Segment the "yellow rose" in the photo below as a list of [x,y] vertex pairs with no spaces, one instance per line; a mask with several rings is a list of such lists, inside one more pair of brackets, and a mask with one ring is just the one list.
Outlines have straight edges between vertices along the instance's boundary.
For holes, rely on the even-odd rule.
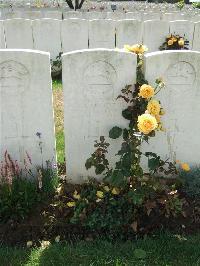
[[177,42],[177,38],[176,37],[172,37],[171,40],[174,42],[172,43]]
[[181,38],[178,42],[179,46],[184,46],[184,42],[185,43],[183,39]]
[[104,190],[107,192],[111,191],[109,190],[111,189],[107,186],[104,186]]
[[101,191],[97,191],[96,196],[101,199],[102,198],[104,197],[104,193]]
[[80,194],[78,194],[78,193],[75,189],[74,195],[73,193],[73,198],[79,200],[80,198]]
[[138,95],[143,98],[147,98],[146,99],[150,98],[154,95],[155,91],[155,90],[152,86],[145,84],[144,84],[140,87],[140,91]]
[[157,123],[160,123],[161,120],[160,115],[155,115],[155,116]]
[[67,205],[69,207],[73,207],[77,204],[74,202],[68,202]]
[[137,44],[132,46],[128,45],[124,45],[124,50],[130,52],[137,54],[142,54],[146,51],[148,50],[146,46],[142,45],[139,45]]
[[145,134],[149,134],[149,133],[157,128],[158,124],[155,117],[150,114],[144,114],[138,117],[138,125],[137,123],[139,131]]
[[148,112],[152,115],[157,116],[155,115],[159,115],[161,108],[160,103],[156,100],[152,100],[148,103],[147,108]]
[[181,166],[181,168],[185,171],[190,171],[190,166],[186,163],[182,163]]
[[168,43],[166,43],[170,46],[173,45],[173,41],[172,40],[168,40]]
[[113,188],[111,192],[113,195],[118,195],[120,192],[121,191],[117,188]]

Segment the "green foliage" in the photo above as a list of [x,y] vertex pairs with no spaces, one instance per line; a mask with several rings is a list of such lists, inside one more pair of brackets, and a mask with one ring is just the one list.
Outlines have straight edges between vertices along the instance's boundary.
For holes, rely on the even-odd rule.
[[46,169],[40,169],[38,173],[38,178],[25,178],[21,176],[14,176],[12,179],[12,183],[4,182],[4,181],[0,183],[0,223],[6,222],[10,220],[14,220],[18,221],[24,219],[31,212],[33,207],[37,206],[40,203],[48,199],[52,195],[53,195],[58,184],[59,179],[56,173],[52,169],[48,168]]
[[192,5],[195,9],[196,8],[200,9],[200,2],[194,2],[196,3],[192,3]]
[[113,127],[109,132],[109,137],[113,139],[115,139],[119,138],[122,134],[122,129],[117,126]]
[[183,184],[183,188],[182,188],[185,193],[187,193],[187,195],[191,197],[198,198],[200,197],[200,167],[194,167],[188,172],[182,171],[180,174],[180,179],[182,180]]
[[176,4],[177,8],[180,10],[182,10],[184,8],[185,4],[184,0],[182,0],[177,3]]

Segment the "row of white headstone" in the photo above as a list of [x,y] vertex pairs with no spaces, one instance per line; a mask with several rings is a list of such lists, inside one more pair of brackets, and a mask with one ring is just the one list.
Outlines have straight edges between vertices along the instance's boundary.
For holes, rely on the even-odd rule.
[[18,10],[10,12],[10,11],[6,12],[0,11],[0,19],[22,18],[31,19],[49,18],[58,19],[78,18],[85,19],[112,19],[116,20],[123,19],[135,19],[144,21],[145,20],[152,20],[152,19],[168,21],[177,20],[190,20],[195,22],[200,21],[200,13],[186,12],[185,13],[181,12],[153,12],[145,11],[141,12],[137,11],[133,12],[126,12],[114,11],[116,12],[108,11],[109,12],[97,11],[84,12],[74,11],[65,11],[53,10],[37,11]]
[[45,51],[51,53],[51,59],[55,60],[60,52],[68,52],[76,50],[92,48],[123,48],[124,44],[128,44],[132,45],[138,43],[143,43],[148,47],[149,52],[158,51],[160,47],[169,33],[175,33],[185,37],[189,42],[189,47],[191,50],[200,51],[200,22],[196,23],[188,21],[172,21],[174,22],[159,21],[155,20],[142,22],[137,20],[121,20],[117,21],[111,20],[93,20],[89,21],[80,19],[70,19],[61,21],[52,19],[29,20],[21,19],[13,19],[9,20],[0,21],[0,49],[33,49]]
[[[108,155],[109,160],[113,166],[117,158],[114,156],[119,148],[121,139],[112,141],[108,137],[109,130],[114,126],[126,127],[128,122],[121,117],[121,112],[125,105],[122,100],[115,100],[126,84],[134,84],[136,80],[136,67],[137,63],[136,54],[106,49],[93,49],[67,53],[62,56],[64,100],[65,148],[67,171],[67,176],[74,182],[81,182],[85,178],[93,175],[94,171],[85,171],[85,161],[94,150],[93,144],[101,135],[105,136],[107,141],[111,143]],[[52,91],[49,54],[45,52],[29,50],[0,50],[0,160],[4,159],[3,154],[7,150],[14,160],[18,160],[23,168],[24,160],[28,155],[32,161],[32,170],[37,165],[44,164],[48,160],[55,164],[56,159]],[[194,165],[200,163],[200,142],[199,138],[200,126],[199,120],[200,112],[200,53],[192,51],[164,51],[146,54],[144,61],[144,69],[146,78],[153,87],[157,77],[162,77],[167,86],[157,96],[166,112],[162,120],[167,132],[157,132],[155,138],[151,139],[150,144],[142,147],[146,151],[157,152],[163,159],[178,160]]]

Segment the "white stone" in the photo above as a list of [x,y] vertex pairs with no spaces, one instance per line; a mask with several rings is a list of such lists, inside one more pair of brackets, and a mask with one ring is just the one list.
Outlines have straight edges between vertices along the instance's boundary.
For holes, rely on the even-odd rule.
[[32,28],[32,24],[31,20],[25,19],[11,19],[9,20],[5,20],[4,23],[5,34],[6,44],[6,48],[23,49],[33,49],[33,43]]
[[6,149],[11,156],[13,160],[17,160],[23,168],[24,166],[24,158],[28,162],[27,154],[29,155],[33,164],[27,163],[30,168],[34,171],[36,166],[45,166],[47,161],[56,162],[54,126],[51,81],[49,53],[47,53],[30,50],[11,50],[0,50],[0,130],[0,162],[3,158]]
[[170,26],[170,33],[175,34],[173,33],[180,35],[184,37],[189,41],[189,45],[188,48],[191,49],[192,49],[193,44],[194,26],[194,22],[183,20],[179,21],[173,21],[169,22]]
[[44,13],[44,17],[46,18],[50,18],[55,19],[62,20],[62,12],[60,11],[47,11],[45,12]]
[[116,47],[121,48],[125,47],[124,46],[124,44],[127,44],[132,45],[138,43],[142,43],[142,22],[137,20],[129,20],[125,19],[127,20],[121,20],[117,21],[116,26]]
[[200,22],[199,22],[195,23],[194,37],[193,40],[193,50],[198,51],[200,51]]
[[159,13],[149,12],[147,13],[143,13],[142,17],[143,19],[143,21],[152,20],[160,20],[160,14]]
[[107,19],[108,20],[90,20],[89,23],[89,47],[92,48],[114,48],[115,46],[115,21]]
[[122,12],[116,11],[112,12],[107,12],[107,19],[118,20],[124,19],[126,16],[126,14]]
[[145,145],[144,150],[147,151],[156,152],[164,160],[168,158],[172,161],[179,160],[188,163],[192,165],[199,164],[200,154],[200,143],[199,139],[200,125],[198,122],[200,111],[200,89],[200,53],[191,51],[164,51],[148,54],[145,57],[145,77],[152,86],[158,77],[162,77],[167,87],[161,91],[156,97],[161,103],[166,113],[162,119],[166,132],[157,132],[155,137],[150,139],[150,145]]
[[69,52],[74,50],[87,49],[88,47],[88,21],[83,19],[79,19],[73,18],[71,19],[63,20],[61,24],[61,34],[62,46],[62,50],[65,54],[65,52]]
[[6,48],[5,47],[5,38],[4,31],[3,20],[0,20],[0,49]]
[[142,20],[142,14],[139,12],[127,12],[126,15],[126,19],[131,19]]
[[143,42],[148,48],[148,50],[149,52],[158,51],[160,46],[163,44],[166,38],[169,33],[169,22],[165,21],[157,21],[151,20],[153,21],[145,21],[143,24]]
[[82,13],[77,11],[70,11],[66,12],[63,12],[63,17],[64,19],[73,18],[82,18]]
[[74,182],[81,182],[83,179],[94,175],[94,170],[87,171],[85,167],[85,162],[94,151],[94,141],[99,139],[100,136],[105,136],[107,141],[110,143],[108,158],[112,163],[112,167],[117,158],[114,156],[120,147],[121,140],[116,140],[112,141],[108,136],[109,130],[114,126],[119,126],[126,127],[128,122],[122,117],[121,112],[124,106],[124,101],[120,100],[116,100],[117,96],[121,93],[121,89],[128,84],[133,84],[136,80],[136,57],[134,54],[104,49],[94,49],[92,50],[86,50],[64,54],[62,58],[63,64],[63,83],[65,108],[64,112],[65,128],[65,147],[67,167],[67,176]]
[[61,51],[61,22],[60,20],[44,18],[45,19],[35,20],[32,23],[33,31],[34,45],[34,49],[49,52],[52,60],[55,60]]
[[87,12],[87,19],[91,20],[94,19],[105,19],[107,15],[106,12],[103,12],[93,11],[91,12]]
[[34,20],[34,19],[38,19],[42,18],[42,14],[41,11],[26,11],[24,12],[23,13],[23,18]]

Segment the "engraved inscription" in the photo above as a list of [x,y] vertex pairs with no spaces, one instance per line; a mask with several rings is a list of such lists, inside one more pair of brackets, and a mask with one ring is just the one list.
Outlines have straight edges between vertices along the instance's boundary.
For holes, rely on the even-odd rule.
[[193,85],[196,79],[196,75],[194,67],[190,64],[186,62],[182,61],[181,61],[169,66],[166,72],[166,83],[169,85]]
[[85,85],[84,93],[87,98],[93,101],[95,100],[93,99],[100,100],[108,101],[114,99],[114,85],[116,81],[117,77],[117,74],[115,68],[110,64],[104,61],[96,61],[88,66],[85,71],[83,75],[83,79],[86,86]]
[[11,61],[6,61],[0,64],[0,90],[4,93],[13,95],[17,95],[22,93],[29,85],[29,72],[26,67],[22,64],[18,62],[10,60]]

